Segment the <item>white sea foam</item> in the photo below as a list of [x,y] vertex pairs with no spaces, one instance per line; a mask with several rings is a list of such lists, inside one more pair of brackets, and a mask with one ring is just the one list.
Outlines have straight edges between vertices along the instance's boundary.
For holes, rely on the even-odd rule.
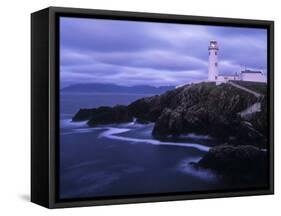
[[188,133],[190,134],[185,134],[178,136],[181,138],[189,138],[193,139],[208,140],[213,138],[207,135],[200,135],[192,133]]
[[[119,134],[130,131],[134,128],[137,127],[143,127],[146,125],[136,123],[135,119],[134,121],[129,123],[122,124],[118,125],[123,127],[122,128],[110,127],[97,127],[93,128],[89,127],[85,127],[87,121],[79,122],[72,122],[71,119],[63,119],[65,120],[61,120],[61,128],[65,128],[72,129],[72,131],[64,132],[61,133],[61,135],[66,135],[84,133],[88,133],[93,131],[106,129],[106,131],[102,132],[99,137],[105,137],[109,139],[113,139],[117,140],[126,141],[133,143],[145,143],[155,145],[166,145],[173,146],[188,147],[195,148],[201,151],[207,152],[209,149],[209,147],[203,145],[192,143],[170,142],[165,142],[153,139],[148,139],[136,138],[121,136],[117,134]],[[207,136],[198,136],[193,134],[189,134],[188,137],[207,139]]]
[[213,173],[210,171],[205,169],[195,168],[190,164],[191,162],[198,163],[201,158],[199,157],[195,157],[197,158],[189,158],[185,160],[184,160],[180,163],[179,168],[180,171],[188,174],[205,180],[212,181],[218,178],[217,177],[214,173]]
[[134,143],[140,143],[138,142],[145,143],[155,145],[164,145],[175,146],[186,147],[195,148],[201,151],[207,152],[209,149],[209,147],[203,145],[191,143],[170,142],[163,142],[158,140],[150,139],[146,139],[127,137],[121,136],[116,134],[118,134],[130,131],[132,129],[124,128],[117,128],[109,127],[107,131],[101,133],[100,136],[101,137],[105,137],[111,139],[126,141]]
[[142,128],[147,126],[151,124],[142,124],[137,122],[135,117],[132,122],[126,123],[124,123],[118,124],[118,127],[122,127],[137,128]]
[[93,131],[100,130],[104,129],[105,128],[101,128],[95,127],[97,128],[77,128],[70,130],[72,131],[66,132],[61,132],[60,135],[68,135],[75,134],[88,133]]
[[82,127],[87,125],[87,123],[86,125],[87,121],[74,122],[70,119],[64,119],[60,120],[60,127],[63,128],[77,128]]

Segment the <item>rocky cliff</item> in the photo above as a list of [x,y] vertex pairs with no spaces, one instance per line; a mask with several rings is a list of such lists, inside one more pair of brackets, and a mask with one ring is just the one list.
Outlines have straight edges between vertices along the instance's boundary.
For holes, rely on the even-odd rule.
[[[157,138],[172,136],[176,136],[188,133],[207,134],[224,142],[226,141],[235,144],[237,139],[241,143],[255,143],[258,139],[260,143],[265,143],[267,135],[267,108],[266,95],[258,98],[247,92],[226,83],[216,86],[215,83],[205,82],[187,85],[168,91],[164,94],[143,98],[136,101],[127,106],[103,107],[95,109],[82,109],[73,117],[73,121],[88,120],[88,125],[93,126],[100,124],[108,124],[113,123],[128,122],[135,118],[141,123],[156,122],[152,134]],[[247,114],[247,117],[241,117],[240,113],[255,103],[261,103],[261,110]]]
[[195,168],[202,169],[206,169],[214,171],[220,176],[232,183],[247,182],[254,183],[258,185],[262,184],[266,184],[268,176],[268,165],[267,152],[256,147],[249,145],[239,146],[223,145],[222,145],[211,148],[209,151],[199,162],[195,163],[191,163]]

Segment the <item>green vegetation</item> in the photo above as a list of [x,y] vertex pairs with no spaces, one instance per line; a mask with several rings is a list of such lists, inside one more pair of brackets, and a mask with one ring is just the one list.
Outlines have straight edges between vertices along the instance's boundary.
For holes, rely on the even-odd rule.
[[244,87],[254,91],[261,94],[266,95],[267,93],[267,84],[265,83],[254,82],[240,81],[232,81],[230,82],[236,83]]

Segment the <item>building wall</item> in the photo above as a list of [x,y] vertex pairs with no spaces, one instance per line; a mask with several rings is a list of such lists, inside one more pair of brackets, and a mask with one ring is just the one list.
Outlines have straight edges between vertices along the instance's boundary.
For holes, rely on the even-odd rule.
[[227,82],[231,80],[239,80],[243,81],[258,82],[267,82],[267,77],[260,73],[242,73],[238,75],[240,76],[228,76],[218,75],[215,80],[217,83],[218,84]]
[[241,80],[245,81],[260,82],[266,82],[266,76],[265,76],[261,73],[241,73]]
[[238,76],[226,76],[220,75],[219,77],[218,75],[216,81],[225,82],[229,81],[230,80],[239,80]]
[[218,50],[211,50],[209,51],[210,55],[209,53],[209,58],[208,79],[210,81],[214,81],[218,75]]

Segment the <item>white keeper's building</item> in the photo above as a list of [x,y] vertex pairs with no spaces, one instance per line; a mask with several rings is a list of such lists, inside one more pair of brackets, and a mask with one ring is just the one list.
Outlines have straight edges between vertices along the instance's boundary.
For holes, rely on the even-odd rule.
[[257,71],[245,69],[245,70],[238,73],[237,72],[232,75],[223,75],[219,74],[218,63],[218,53],[219,49],[217,41],[210,41],[210,44],[208,48],[209,52],[209,58],[208,77],[208,81],[212,82],[216,82],[218,84],[227,82],[233,80],[244,81],[257,82],[261,82],[266,83],[267,81],[267,77],[261,71]]

